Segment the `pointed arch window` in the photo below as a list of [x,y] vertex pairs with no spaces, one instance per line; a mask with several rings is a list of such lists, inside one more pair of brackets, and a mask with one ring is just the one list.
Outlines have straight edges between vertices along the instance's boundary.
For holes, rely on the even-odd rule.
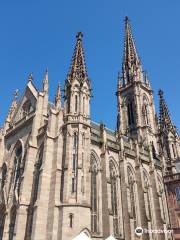
[[137,223],[136,224],[137,219],[136,210],[136,199],[135,195],[136,197],[135,190],[135,180],[134,175],[131,169],[130,168],[129,166],[128,168],[128,172],[127,170],[128,175],[128,179],[129,191],[130,205],[131,209],[130,210],[132,219],[134,220],[134,227],[136,227]]
[[77,132],[74,132],[73,137],[73,148],[76,149],[78,144],[78,137]]
[[14,152],[14,157],[13,166],[11,174],[10,187],[13,192],[13,193],[17,200],[18,196],[19,198],[20,190],[21,178],[24,168],[22,161],[22,156],[23,152],[22,152],[23,150],[21,142],[19,141],[16,146]]
[[82,136],[82,147],[86,146],[85,145],[85,133],[83,133]]
[[79,111],[78,110],[78,97],[79,96],[75,95],[75,112]]
[[72,193],[74,193],[76,192],[76,178],[74,177],[72,177],[72,191],[71,189]]
[[127,106],[128,119],[128,123],[129,125],[133,125],[135,122],[134,117],[134,113],[133,104],[132,100],[129,100]]
[[118,212],[118,200],[117,185],[117,181],[116,170],[113,162],[111,160],[109,164],[110,176],[111,192],[111,203],[113,218],[113,223],[114,235],[117,236],[119,235],[119,229]]
[[13,239],[15,235],[15,228],[16,220],[17,210],[16,206],[13,206],[10,213],[10,217],[9,232],[9,240],[13,240]]
[[72,228],[73,228],[73,224],[74,216],[71,212],[69,215],[69,227]]
[[83,114],[85,114],[85,97],[83,97]]
[[143,121],[144,125],[150,125],[149,112],[149,104],[146,96],[144,96],[143,99],[143,104],[142,111]]
[[91,229],[93,233],[97,233],[98,231],[98,207],[97,186],[97,180],[98,170],[96,160],[94,156],[92,154],[91,159]]
[[174,144],[172,144],[173,156],[175,159],[176,157],[176,152]]

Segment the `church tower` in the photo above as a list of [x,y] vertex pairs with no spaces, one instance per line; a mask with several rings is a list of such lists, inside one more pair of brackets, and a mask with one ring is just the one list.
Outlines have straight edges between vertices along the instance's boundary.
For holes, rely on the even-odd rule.
[[167,105],[164,98],[164,94],[162,90],[159,90],[159,107],[160,105],[159,114],[159,130],[160,136],[161,150],[163,154],[165,159],[165,164],[164,162],[165,168],[165,173],[167,174],[171,174],[176,172],[175,166],[180,156],[180,151],[179,153],[180,146],[180,142],[178,132],[171,119]]
[[[90,203],[90,193],[89,172],[90,141],[90,98],[91,94],[90,83],[87,73],[82,42],[83,35],[80,31],[76,36],[77,40],[69,72],[65,83],[64,104],[64,125],[62,129],[64,137],[64,141],[62,165],[62,171],[61,202],[67,205],[62,210],[63,217],[62,226],[66,226],[68,221],[70,226],[73,229],[73,225],[80,226],[81,229],[76,228],[78,234],[84,225],[84,228],[88,226],[90,230],[90,226]],[[65,236],[69,235],[70,239],[73,237],[74,232],[72,232],[63,227],[62,239],[65,239]],[[79,218],[78,212],[81,212],[81,218]],[[84,219],[88,219],[85,223]],[[74,207],[72,210],[72,204]]]
[[137,52],[131,29],[130,22],[127,16],[125,19],[125,29],[124,52],[122,68],[122,77],[118,76],[118,87],[117,91],[118,109],[118,114],[117,127],[120,134],[124,134],[130,137],[138,139],[140,141],[147,141],[147,143],[154,143],[156,138],[157,127],[155,114],[155,110],[153,96],[153,92],[150,85],[147,75],[143,70],[141,62]]

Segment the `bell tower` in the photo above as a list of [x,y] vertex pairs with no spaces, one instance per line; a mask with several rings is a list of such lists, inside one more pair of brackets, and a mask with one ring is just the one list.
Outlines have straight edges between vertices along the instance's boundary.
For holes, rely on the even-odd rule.
[[124,134],[130,137],[135,138],[141,141],[146,141],[149,143],[153,143],[156,139],[157,130],[157,125],[154,105],[153,94],[147,74],[143,70],[141,62],[137,52],[131,29],[130,22],[127,16],[125,19],[125,30],[124,47],[124,51],[122,69],[122,75],[118,74],[117,98],[118,104],[118,113],[117,126],[119,134]]
[[164,162],[165,168],[165,173],[167,174],[171,174],[176,172],[175,166],[180,157],[180,151],[179,153],[180,145],[180,141],[179,136],[177,130],[172,121],[170,115],[169,110],[164,98],[164,94],[162,90],[159,90],[159,108],[160,106],[159,113],[159,131],[160,137],[161,149],[165,157],[165,164]]
[[[80,31],[76,37],[76,44],[69,72],[65,81],[64,98],[64,124],[62,128],[64,138],[63,145],[62,171],[61,200],[63,205],[62,210],[62,226],[66,226],[69,222],[69,228],[63,228],[62,235],[62,239],[67,239],[67,234],[71,240],[75,234],[76,236],[84,228],[90,229],[90,208],[90,181],[89,177],[90,161],[90,100],[91,94],[90,83],[87,72],[86,67],[82,42],[83,35]],[[81,212],[81,218],[79,218],[78,212]],[[87,218],[87,221],[82,220]],[[76,232],[73,232],[75,228]]]
[[76,36],[77,40],[74,52],[72,59],[72,61],[65,85],[65,115],[67,120],[71,118],[73,116],[75,116],[79,118],[79,120],[82,116],[84,120],[88,121],[90,113],[90,108],[89,104],[90,98],[90,82],[88,78],[85,62],[84,53],[82,45],[82,41],[83,35],[80,31]]

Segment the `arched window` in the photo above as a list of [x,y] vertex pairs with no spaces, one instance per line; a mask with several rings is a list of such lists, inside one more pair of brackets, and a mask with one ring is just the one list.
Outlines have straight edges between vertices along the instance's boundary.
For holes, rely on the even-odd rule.
[[83,133],[82,136],[82,147],[86,146],[85,145],[85,133]]
[[128,118],[128,123],[130,126],[134,124],[135,123],[134,116],[134,112],[132,100],[129,100],[127,104],[127,108]]
[[150,125],[149,112],[149,104],[148,100],[146,96],[144,96],[143,99],[142,113],[143,119],[143,124],[146,125]]
[[175,159],[176,157],[176,152],[174,144],[172,144],[173,156]]
[[83,114],[85,114],[85,97],[83,97]]
[[117,197],[118,199],[117,186],[117,176],[115,167],[113,162],[111,160],[109,164],[110,176],[111,192],[111,203],[113,218],[113,223],[114,235],[117,236],[119,235],[119,231],[118,214],[118,201]]
[[14,158],[12,170],[11,175],[10,185],[11,191],[13,192],[16,202],[18,199],[20,191],[21,177],[23,172],[22,157],[23,152],[22,143],[19,141],[18,141],[15,147],[14,152]]
[[131,210],[130,208],[131,215],[130,213],[132,220],[133,218],[134,224],[135,229],[137,224],[136,222],[137,220],[136,211],[136,199],[135,195],[136,197],[135,190],[135,180],[134,175],[130,167],[128,167],[127,171],[128,177],[129,193],[130,200],[130,204]]
[[78,97],[79,96],[75,95],[75,112],[79,111],[78,110]]
[[73,222],[74,216],[71,212],[69,215],[69,227],[72,228],[73,228]]
[[78,137],[77,132],[74,132],[73,139],[73,148],[77,148],[78,142]]
[[98,231],[98,207],[97,188],[97,178],[98,172],[97,163],[95,158],[92,154],[91,159],[91,230],[93,233],[97,233]]
[[15,235],[15,228],[16,220],[17,210],[16,206],[14,206],[11,208],[10,217],[9,232],[9,240],[13,240],[13,239]]

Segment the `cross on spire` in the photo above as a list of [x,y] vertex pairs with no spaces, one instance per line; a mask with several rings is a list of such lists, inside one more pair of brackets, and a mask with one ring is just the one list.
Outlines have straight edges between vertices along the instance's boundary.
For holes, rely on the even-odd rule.
[[76,36],[77,40],[73,55],[71,64],[70,69],[68,75],[68,80],[71,81],[75,78],[80,81],[83,81],[88,78],[87,73],[85,61],[84,52],[82,44],[83,33],[82,32],[78,32]]

